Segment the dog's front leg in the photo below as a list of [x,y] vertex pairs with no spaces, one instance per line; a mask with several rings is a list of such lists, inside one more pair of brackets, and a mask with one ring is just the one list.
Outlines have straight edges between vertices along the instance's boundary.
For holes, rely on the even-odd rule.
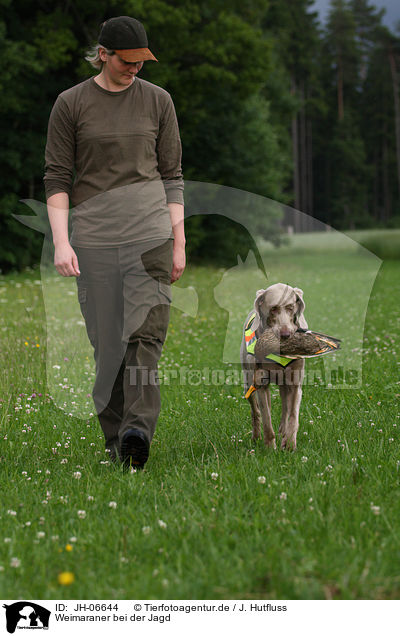
[[280,424],[279,429],[279,434],[283,437],[285,431],[287,427],[289,413],[287,403],[287,387],[283,384],[279,384],[279,388],[281,400],[282,408]]
[[253,392],[248,399],[250,403],[251,410],[252,424],[252,439],[256,440],[260,439],[261,435],[261,419],[256,392]]
[[258,389],[258,396],[261,413],[262,421],[263,422],[264,440],[265,445],[269,447],[276,448],[274,428],[272,427],[271,414],[271,406],[270,391],[269,386],[265,386]]
[[299,415],[302,393],[302,389],[301,385],[294,385],[290,386],[285,386],[285,392],[281,395],[286,397],[286,407],[288,416],[284,430],[282,432],[282,441],[281,446],[284,448],[295,450],[297,442],[297,434],[299,426]]

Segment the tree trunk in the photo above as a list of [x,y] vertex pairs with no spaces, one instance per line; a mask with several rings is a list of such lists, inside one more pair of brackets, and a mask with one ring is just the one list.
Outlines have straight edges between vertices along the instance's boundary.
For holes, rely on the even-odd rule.
[[378,149],[379,148],[375,147],[374,152],[374,158],[373,162],[374,168],[373,191],[373,218],[377,221],[379,218],[379,189],[380,171],[379,154]]
[[308,213],[312,216],[314,211],[313,194],[313,154],[312,131],[312,122],[310,118],[307,123],[307,162],[308,166],[307,170],[308,174]]
[[331,180],[331,168],[330,159],[328,155],[325,158],[325,178],[326,208],[325,221],[328,225],[332,225],[332,220],[331,199],[332,195]]
[[395,58],[393,50],[391,46],[389,46],[388,52],[391,71],[394,100],[395,122],[395,133],[396,147],[397,169],[397,177],[399,194],[400,196],[400,112],[399,89],[399,83],[397,71]]
[[301,106],[299,114],[300,134],[300,144],[299,148],[300,162],[300,199],[301,211],[308,214],[307,191],[307,158],[306,135],[306,119],[305,114],[304,91],[304,82],[302,79],[299,90],[301,102]]
[[383,204],[381,210],[381,220],[384,225],[386,225],[390,215],[391,202],[390,201],[389,169],[389,158],[387,136],[387,126],[385,122],[383,137],[382,160],[382,169],[383,191]]
[[[296,210],[300,208],[300,184],[299,173],[298,130],[298,122],[297,113],[295,113],[292,118],[292,146],[293,168],[293,185],[294,203],[294,207]],[[296,96],[296,87],[295,80],[292,76],[291,94]],[[296,232],[298,230],[296,222],[294,222]]]
[[338,95],[338,118],[340,122],[343,119],[344,115],[344,107],[343,84],[343,67],[341,55],[339,53],[338,62],[338,75],[337,73],[338,81],[337,93]]

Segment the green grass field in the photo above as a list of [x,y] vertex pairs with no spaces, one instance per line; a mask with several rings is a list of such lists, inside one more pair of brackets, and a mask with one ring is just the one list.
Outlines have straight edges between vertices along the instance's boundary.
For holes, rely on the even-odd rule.
[[[49,333],[60,333],[49,324],[49,307],[69,305],[76,299],[57,284],[42,293],[39,270],[0,277],[1,337],[0,465],[3,503],[0,518],[0,597],[46,599],[398,599],[400,594],[400,509],[398,492],[400,473],[399,291],[400,261],[379,262],[338,236],[304,237],[291,247],[274,250],[265,245],[263,254],[268,277],[267,284],[251,263],[234,273],[208,267],[188,267],[179,285],[196,289],[199,309],[195,317],[174,308],[161,364],[162,411],[146,470],[130,475],[106,462],[101,433],[86,396],[92,380],[91,359],[83,348],[84,365],[67,372],[76,329],[67,320],[61,347],[49,352]],[[359,370],[354,388],[316,381],[304,385],[297,452],[273,451],[251,440],[250,411],[239,382],[239,367],[232,354],[240,344],[240,326],[252,304],[246,304],[258,287],[279,281],[303,288],[309,327],[343,338],[343,350],[334,361],[326,356],[326,366],[349,365]],[[279,421],[280,398],[276,386],[272,389],[275,430]],[[307,369],[319,369],[320,361],[309,360]]]

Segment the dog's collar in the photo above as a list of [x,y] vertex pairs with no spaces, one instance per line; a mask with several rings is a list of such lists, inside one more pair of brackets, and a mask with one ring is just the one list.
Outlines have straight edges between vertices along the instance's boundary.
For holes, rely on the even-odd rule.
[[[256,311],[250,317],[245,327],[245,340],[247,353],[251,355],[255,355],[255,346],[258,338],[257,338],[255,330],[252,327],[254,320],[256,316]],[[272,353],[265,356],[265,360],[278,364],[284,368],[289,364],[294,361],[294,359],[281,356]]]

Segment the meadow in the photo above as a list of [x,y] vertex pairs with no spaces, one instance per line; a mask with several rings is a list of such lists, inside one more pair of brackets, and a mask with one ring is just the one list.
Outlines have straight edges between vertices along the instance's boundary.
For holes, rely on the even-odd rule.
[[[0,468],[3,505],[0,514],[0,598],[53,599],[398,599],[400,594],[400,443],[399,312],[400,260],[388,259],[381,262],[338,233],[294,238],[290,246],[276,249],[260,245],[268,277],[267,284],[251,260],[236,271],[189,265],[178,286],[191,289],[190,310],[174,309],[160,367],[162,410],[146,470],[128,475],[107,460],[99,427],[86,395],[94,374],[86,350],[84,378],[68,367],[74,333],[67,327],[61,349],[49,350],[49,304],[64,315],[63,307],[76,301],[58,283],[44,290],[39,269],[0,276],[1,375],[0,380]],[[303,391],[297,452],[273,450],[251,440],[250,409],[243,395],[237,358],[241,325],[250,308],[255,289],[279,281],[303,288],[309,327],[342,338],[343,346],[336,358],[306,361],[309,376]],[[272,388],[273,421],[278,429],[280,405],[278,388]],[[338,367],[357,371],[346,384],[331,372]]]

